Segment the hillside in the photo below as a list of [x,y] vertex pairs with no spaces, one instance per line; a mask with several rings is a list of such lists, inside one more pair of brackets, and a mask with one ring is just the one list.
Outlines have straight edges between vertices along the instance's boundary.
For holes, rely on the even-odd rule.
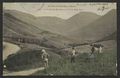
[[[3,22],[3,29],[5,27],[9,28],[9,31],[11,29],[13,31],[20,34],[27,36],[35,36],[35,33],[41,32],[43,31],[39,29],[34,26],[29,24],[29,23],[24,22],[16,18],[12,15],[8,13],[4,13],[3,19],[4,17]],[[6,31],[2,30],[4,31],[2,32],[8,32]]]
[[101,17],[101,16],[98,15],[94,13],[90,12],[81,12],[77,14],[68,19],[67,22],[69,22],[71,26],[75,27],[71,29],[73,30],[72,31],[76,30],[76,29],[84,27],[84,26],[89,24],[97,19]]
[[41,29],[35,26],[35,23],[31,24],[32,22],[23,21],[26,19],[26,20],[28,19],[26,16],[24,20],[20,19],[23,17],[19,18],[19,13],[17,16],[11,13],[13,12],[9,11],[6,11],[4,12],[3,27],[3,34],[4,32],[3,36],[11,36],[16,37],[21,36],[22,38],[26,38],[37,39],[42,40],[44,41],[43,45],[47,47],[62,48],[66,46],[67,46],[67,44],[71,43],[75,40],[70,39],[58,34],[48,31],[47,31],[43,29]]
[[16,18],[20,20],[30,24],[31,25],[33,25],[41,29],[53,32],[53,33],[57,33],[63,35],[67,34],[72,31],[79,28],[89,24],[90,23],[94,21],[100,17],[100,16],[90,12],[81,12],[75,15],[68,19],[67,20],[56,17],[45,16],[43,17],[36,17],[32,15],[22,12],[14,10],[5,10],[5,13],[8,13],[12,15]]
[[110,40],[117,40],[117,32],[113,32],[112,34],[101,39],[97,41],[97,42]]
[[116,15],[116,10],[112,10],[105,15],[95,21],[88,25],[83,27],[83,28],[76,29],[76,30],[71,32],[69,35],[70,37],[75,38],[75,39],[80,41],[81,42],[89,42],[98,40],[106,37],[110,35],[116,31],[117,31]]
[[[21,47],[20,48],[19,52],[18,50],[13,54],[9,51],[7,49],[7,53],[11,55],[7,55],[5,60],[3,61],[3,65],[7,67],[3,70],[4,73],[4,70],[8,72],[8,74],[17,73],[20,75],[18,72],[22,72],[21,74],[25,74],[26,72],[24,71],[31,72],[30,68],[31,69],[38,69],[42,67],[43,67],[43,60],[41,57],[41,53],[42,55],[41,49],[44,48],[50,56],[48,57],[49,61],[49,67],[44,70],[38,70],[33,73],[28,74],[31,75],[36,75],[34,76],[43,75],[56,75],[84,75],[88,76],[97,75],[103,76],[110,75],[115,75],[116,77],[116,72],[117,66],[116,68],[117,50],[116,38],[117,34],[116,15],[116,10],[113,10],[101,17],[93,13],[79,13],[76,15],[67,20],[55,17],[35,17],[29,14],[28,14],[13,10],[6,10],[4,11],[3,22],[3,36],[4,42],[9,42],[13,43],[19,47]],[[89,45],[84,45],[81,43],[90,42],[92,41],[93,42],[97,41],[104,46],[102,53],[99,53],[95,52],[92,57],[91,52],[91,46]],[[70,45],[75,45],[73,44],[78,45],[75,48],[77,53],[75,58],[75,62],[73,63],[70,62],[71,53],[72,49]],[[7,36],[18,37],[18,39],[8,39],[11,37],[5,37]],[[10,45],[3,45],[5,51],[5,49]],[[11,44],[9,49],[11,48],[11,50],[15,50],[15,48],[11,47],[11,46]],[[24,40],[21,41],[17,40],[20,38]],[[65,35],[67,36],[62,36]]]

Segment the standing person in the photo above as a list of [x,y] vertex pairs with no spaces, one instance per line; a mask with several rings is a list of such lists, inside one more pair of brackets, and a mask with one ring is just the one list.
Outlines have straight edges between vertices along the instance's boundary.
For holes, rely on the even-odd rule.
[[95,60],[94,61],[95,55],[95,44],[91,44],[90,47],[91,45],[91,52],[89,56],[89,61],[94,62]]
[[91,51],[91,56],[95,51],[95,49],[94,44],[89,45],[92,46]]
[[102,53],[102,50],[104,46],[101,44],[97,44],[99,45],[98,49],[98,53]]
[[45,50],[46,49],[42,49],[42,57],[45,69],[47,66],[48,68],[48,59],[49,55],[48,54]]
[[72,49],[71,59],[71,63],[75,62],[76,51],[74,46]]

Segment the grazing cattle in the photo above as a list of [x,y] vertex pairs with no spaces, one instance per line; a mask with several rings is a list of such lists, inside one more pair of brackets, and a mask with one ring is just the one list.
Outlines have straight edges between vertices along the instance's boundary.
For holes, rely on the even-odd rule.
[[91,50],[93,54],[95,52],[102,53],[102,49],[104,46],[100,44],[92,44],[89,46],[92,46],[92,49]]

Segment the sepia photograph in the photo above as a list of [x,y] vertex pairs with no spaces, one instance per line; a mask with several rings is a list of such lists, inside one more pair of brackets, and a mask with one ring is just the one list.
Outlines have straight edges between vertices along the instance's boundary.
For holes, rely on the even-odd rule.
[[60,3],[56,2],[52,3],[36,2],[3,2],[3,55],[2,59],[3,63],[3,76],[97,76],[117,76],[117,4],[114,2],[77,2],[79,3],[73,2],[65,2],[67,3],[62,2]]

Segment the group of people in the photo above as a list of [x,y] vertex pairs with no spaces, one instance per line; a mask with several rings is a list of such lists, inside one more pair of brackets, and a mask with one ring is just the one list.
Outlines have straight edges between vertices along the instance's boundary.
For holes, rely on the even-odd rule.
[[[95,52],[102,53],[102,49],[104,46],[100,44],[90,44],[91,48],[91,53],[89,54],[93,55]],[[48,61],[49,55],[45,50],[46,49],[42,49],[41,51],[42,53],[41,57],[43,61],[44,67],[47,68],[48,67],[48,63],[49,59]],[[75,57],[76,59],[77,52],[75,48],[76,47],[72,47],[71,56],[71,63],[74,63],[75,61]],[[4,65],[4,68],[6,68],[6,65]]]
[[105,47],[101,44],[92,44],[89,46],[93,47],[91,49],[91,54],[93,54],[96,50],[98,53],[102,53],[102,48]]
[[[102,53],[102,50],[104,46],[101,44],[90,44],[91,48],[91,53],[89,54],[93,55],[95,52]],[[77,52],[75,49],[75,47],[72,48],[71,59],[71,63],[74,63],[75,61],[75,59]]]
[[[102,49],[104,46],[100,44],[90,44],[91,48],[91,54],[94,54],[95,52],[102,53]],[[43,60],[44,64],[44,67],[48,67],[48,60],[49,54],[44,50],[46,49],[42,49],[42,56],[41,56]],[[71,56],[71,63],[74,63],[75,61],[75,57],[76,59],[77,52],[75,48],[76,47],[72,47]]]

